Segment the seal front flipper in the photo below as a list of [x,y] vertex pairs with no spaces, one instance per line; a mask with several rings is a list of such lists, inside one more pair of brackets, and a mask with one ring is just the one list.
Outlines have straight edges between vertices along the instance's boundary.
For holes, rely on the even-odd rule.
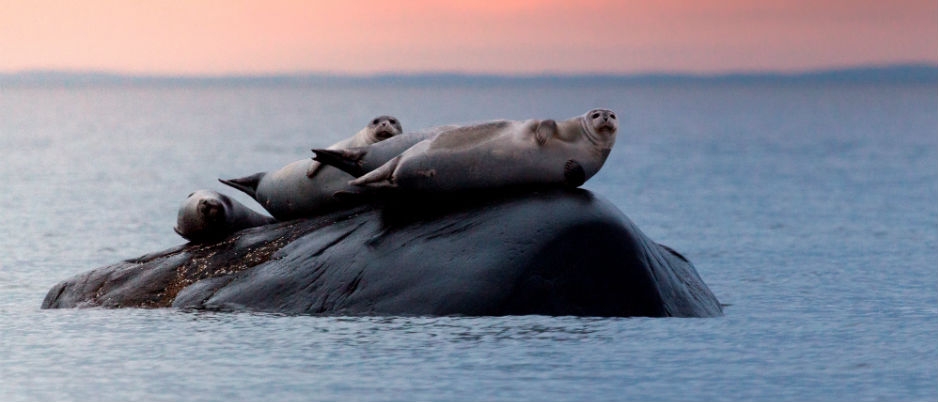
[[253,175],[241,178],[227,180],[223,179],[219,179],[220,182],[239,190],[256,199],[256,193],[257,187],[260,181],[266,174],[266,172],[261,172]]
[[375,194],[366,190],[361,190],[349,189],[347,190],[341,190],[333,193],[333,197],[341,202],[346,203],[356,203],[369,198]]
[[372,171],[356,179],[349,182],[349,185],[374,188],[396,188],[397,186],[394,180],[393,174],[403,156],[399,155]]
[[556,135],[558,130],[558,126],[555,120],[549,119],[540,121],[535,129],[535,139],[539,145],[543,145],[551,138]]
[[367,150],[360,148],[351,148],[347,149],[311,149],[315,154],[313,160],[322,164],[333,166],[357,178],[362,176],[366,173],[362,166],[362,158],[367,154]]
[[309,178],[313,178],[322,166],[322,164],[315,160],[310,163],[310,165],[308,169],[307,168],[306,176]]
[[586,173],[582,166],[576,161],[571,159],[566,162],[564,168],[564,180],[567,185],[573,188],[578,187],[585,183],[586,179]]

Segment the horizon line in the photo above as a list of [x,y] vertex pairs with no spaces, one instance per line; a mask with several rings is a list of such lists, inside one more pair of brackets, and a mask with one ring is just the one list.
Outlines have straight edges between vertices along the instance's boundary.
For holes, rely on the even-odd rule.
[[841,67],[815,68],[793,71],[771,70],[733,70],[722,72],[699,72],[667,70],[621,73],[593,72],[571,72],[515,73],[436,71],[353,73],[308,71],[257,73],[205,73],[187,74],[165,73],[135,73],[106,70],[30,69],[11,72],[0,72],[0,82],[8,84],[72,83],[143,82],[239,82],[324,81],[363,82],[396,80],[491,81],[593,80],[660,81],[697,81],[791,79],[797,80],[820,79],[871,80],[877,81],[886,80],[938,81],[938,63],[924,62],[876,64],[860,64]]

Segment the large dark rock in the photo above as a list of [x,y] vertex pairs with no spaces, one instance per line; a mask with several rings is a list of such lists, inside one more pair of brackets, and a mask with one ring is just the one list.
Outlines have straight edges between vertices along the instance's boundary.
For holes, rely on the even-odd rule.
[[705,317],[722,315],[720,304],[696,272],[692,264],[676,252],[649,239],[613,205],[584,190],[390,200],[310,219],[297,220],[244,230],[214,244],[189,244],[87,272],[53,286],[44,300],[42,308],[87,307],[167,307],[341,315],[503,315],[526,314],[600,316],[664,316]]

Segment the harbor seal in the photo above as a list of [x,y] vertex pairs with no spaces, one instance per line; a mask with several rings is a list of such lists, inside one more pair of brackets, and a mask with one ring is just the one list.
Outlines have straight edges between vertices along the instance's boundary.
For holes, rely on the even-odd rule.
[[[275,171],[257,173],[253,175],[235,179],[218,179],[223,183],[244,192],[253,198],[278,220],[287,220],[305,217],[332,210],[346,202],[335,198],[331,195],[348,188],[349,175],[342,171],[328,166],[323,166],[311,159],[303,159],[291,163]],[[390,116],[379,116],[374,119],[364,128],[353,136],[329,147],[364,146],[393,137],[401,133],[401,125],[398,119]]]
[[235,232],[246,228],[264,225],[276,222],[273,218],[259,213],[232,199],[225,195],[212,190],[198,190],[188,195],[186,199],[179,208],[176,225],[174,229],[177,234],[193,242],[199,242],[219,240]]
[[312,149],[315,155],[313,160],[335,167],[357,178],[379,167],[421,141],[430,139],[442,133],[461,127],[462,126],[450,124],[437,126],[403,134],[371,145],[338,149]]
[[381,166],[349,182],[350,185],[368,188],[388,188],[430,192],[447,192],[503,188],[515,186],[556,186],[578,187],[600,170],[614,145],[619,122],[615,113],[605,109],[594,109],[580,116],[559,122],[553,120],[497,121],[462,127],[444,132],[432,138],[419,142]]
[[[332,145],[326,148],[332,150],[367,146],[388,139],[397,135],[401,134],[403,130],[399,120],[392,116],[383,115],[375,118],[364,128],[355,135]],[[308,177],[313,178],[322,166],[318,161],[313,161],[308,168],[307,173]]]

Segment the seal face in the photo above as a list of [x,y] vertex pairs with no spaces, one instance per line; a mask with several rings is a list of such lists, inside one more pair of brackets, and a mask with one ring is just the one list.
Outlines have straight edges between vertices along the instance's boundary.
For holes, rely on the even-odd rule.
[[586,137],[601,150],[610,151],[614,143],[619,124],[615,113],[606,109],[594,109],[582,116],[582,120],[585,125],[583,132]]
[[367,128],[373,138],[374,139],[369,139],[369,143],[374,143],[388,139],[403,132],[400,122],[393,116],[382,115],[382,116],[377,117],[370,122]]
[[177,223],[174,229],[179,235],[193,242],[199,242],[217,240],[243,229],[273,223],[275,219],[260,214],[227,196],[212,190],[198,190],[188,195],[180,207],[177,216]]
[[[280,220],[286,220],[309,216],[324,212],[342,205],[342,201],[335,198],[331,195],[347,188],[349,177],[345,172],[311,159],[303,159],[289,164],[277,170],[257,173],[253,175],[230,180],[218,179],[223,183],[244,192],[260,203],[271,215]],[[393,116],[379,116],[369,121],[367,126],[351,137],[331,145],[329,149],[337,150],[355,147],[363,147],[398,136],[402,130],[401,122]]]
[[577,187],[597,173],[604,163],[614,145],[619,123],[615,113],[606,109],[594,109],[580,116],[559,122],[552,120],[498,121],[466,126],[447,131],[412,146],[383,165],[351,182],[351,185],[369,188],[393,188],[417,191],[440,192],[501,188],[515,186],[558,186]]

